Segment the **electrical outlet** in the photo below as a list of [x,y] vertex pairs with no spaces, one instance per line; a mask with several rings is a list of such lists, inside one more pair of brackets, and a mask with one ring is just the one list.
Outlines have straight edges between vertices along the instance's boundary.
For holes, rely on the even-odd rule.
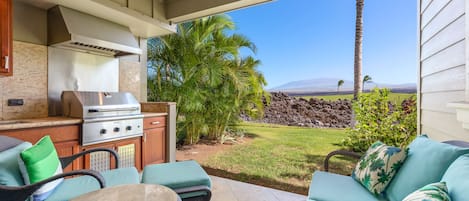
[[8,106],[20,106],[24,105],[24,100],[22,99],[8,99]]

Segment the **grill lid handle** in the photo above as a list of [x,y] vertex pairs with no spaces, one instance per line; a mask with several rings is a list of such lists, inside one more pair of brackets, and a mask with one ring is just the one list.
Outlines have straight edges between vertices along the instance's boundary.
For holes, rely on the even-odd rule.
[[135,111],[139,109],[138,107],[132,107],[128,108],[122,108],[106,109],[89,109],[88,112],[91,113],[107,112],[111,112],[128,111]]

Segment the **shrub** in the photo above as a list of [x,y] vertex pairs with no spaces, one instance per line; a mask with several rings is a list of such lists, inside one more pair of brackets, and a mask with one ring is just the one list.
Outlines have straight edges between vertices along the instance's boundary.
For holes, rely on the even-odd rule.
[[342,141],[342,145],[354,151],[361,152],[365,152],[369,146],[378,140],[388,145],[400,147],[405,147],[416,135],[417,122],[416,119],[416,103],[415,96],[403,101],[403,104],[394,104],[389,101],[390,89],[381,89],[375,88],[369,93],[360,95],[358,99],[352,105],[355,116],[356,123],[354,127],[346,130],[347,137]]

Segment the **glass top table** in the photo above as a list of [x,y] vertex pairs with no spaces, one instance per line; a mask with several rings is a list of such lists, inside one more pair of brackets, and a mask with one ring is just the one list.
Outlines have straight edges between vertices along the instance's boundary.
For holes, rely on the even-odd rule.
[[71,200],[72,201],[91,201],[89,200],[98,201],[142,201],[146,200],[159,201],[179,201],[180,199],[178,195],[171,189],[161,185],[149,184],[130,184],[128,185],[123,185],[108,187],[95,191],[82,195]]

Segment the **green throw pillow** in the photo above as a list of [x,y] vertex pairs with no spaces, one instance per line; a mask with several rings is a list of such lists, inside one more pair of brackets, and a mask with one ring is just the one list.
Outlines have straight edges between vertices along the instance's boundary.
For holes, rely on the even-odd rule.
[[407,152],[403,151],[399,148],[385,145],[383,142],[377,141],[369,148],[365,154],[357,164],[352,174],[352,177],[359,182],[371,192],[376,195],[381,194],[386,188],[398,170],[402,165],[407,156]]
[[403,201],[451,201],[451,199],[449,195],[448,194],[448,190],[445,182],[440,182],[436,183],[433,183],[425,186],[412,193],[403,199]]
[[[24,179],[26,184],[33,184],[48,178],[57,174],[62,174],[62,169],[61,164],[54,146],[49,136],[45,136],[38,141],[35,145],[27,149],[20,153],[19,162],[20,168]],[[36,201],[41,200],[45,200],[50,194],[64,179],[59,179],[52,182],[50,182],[44,185],[39,189],[33,193],[33,200]]]

